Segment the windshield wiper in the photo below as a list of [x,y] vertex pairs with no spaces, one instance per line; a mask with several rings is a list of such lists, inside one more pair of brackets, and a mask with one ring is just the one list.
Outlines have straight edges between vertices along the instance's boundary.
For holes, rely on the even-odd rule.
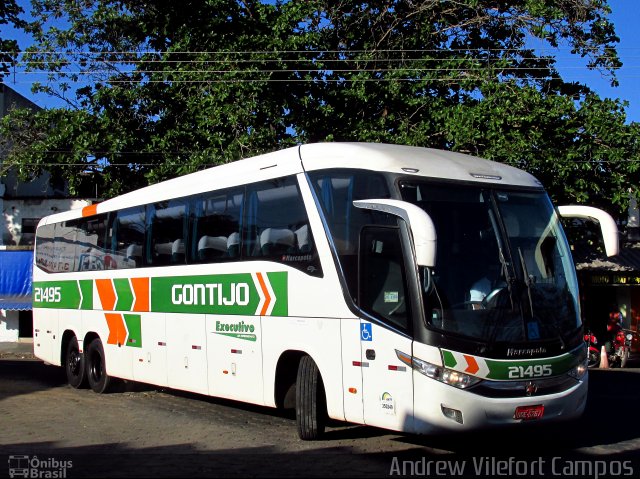
[[509,294],[511,305],[511,309],[514,310],[513,290],[513,286],[515,283],[515,279],[509,270],[508,263],[505,258],[502,247],[499,245],[499,258],[502,268],[503,273]]
[[528,294],[530,310],[531,318],[532,319],[534,318],[533,301],[532,297],[531,286],[533,282],[533,277],[529,275],[525,260],[522,251],[520,247],[518,247],[518,252],[520,260],[523,273],[524,284],[526,285]]
[[511,304],[511,309],[514,310],[513,290],[513,286],[516,280],[510,270],[509,265],[504,255],[503,243],[495,216],[494,211],[490,210],[488,212],[490,221],[495,235],[498,248],[498,255],[507,287]]
[[[510,266],[505,257],[504,252],[504,248],[499,228],[493,211],[489,210],[489,216],[496,239],[498,250],[498,255],[510,300],[511,307],[511,311],[515,313],[514,292],[516,281],[513,273],[512,275]],[[498,313],[489,338],[488,339],[488,346],[492,349],[499,331],[505,318],[506,313],[502,308],[498,309]],[[526,334],[524,330],[521,333]]]

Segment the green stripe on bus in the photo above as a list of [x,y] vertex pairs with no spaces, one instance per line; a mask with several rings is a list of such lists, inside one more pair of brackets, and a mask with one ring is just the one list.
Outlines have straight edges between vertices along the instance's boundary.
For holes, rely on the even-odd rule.
[[457,362],[454,356],[450,351],[446,350],[442,350],[442,354],[444,363],[444,366],[448,368],[454,368],[457,364]]
[[125,321],[128,332],[128,334],[126,342],[126,346],[141,348],[142,346],[141,315],[131,314],[124,314],[123,316]]
[[115,311],[130,311],[132,307],[134,299],[134,297],[128,278],[122,279],[114,279],[113,281],[115,289],[117,296],[117,302],[115,306]]
[[44,308],[69,309],[79,309],[81,300],[80,288],[77,280],[70,280],[68,281],[53,281],[35,282],[33,285],[33,307]]
[[93,280],[80,280],[78,281],[82,296],[82,301],[80,305],[80,309],[85,310],[93,310]]
[[483,378],[497,380],[530,379],[561,375],[567,372],[582,362],[586,357],[586,349],[581,345],[569,352],[555,357],[528,359],[510,359],[502,360],[485,358],[442,349],[443,362],[445,367]]
[[254,315],[262,313],[257,308],[262,304],[273,304],[273,309],[270,314],[276,316],[285,316],[288,312],[287,272],[267,273],[273,296],[268,298],[249,273],[171,277],[156,277],[151,279],[151,312],[158,312],[219,314],[242,315]]
[[[250,273],[151,278],[151,297],[150,312],[215,314],[288,316],[288,272],[271,272],[264,274],[266,292]],[[33,306],[39,308],[82,309],[93,310],[93,280],[69,280],[67,281],[47,281],[34,283],[34,295]],[[134,296],[129,280],[125,278],[112,279],[117,299],[114,311],[131,311],[134,300]]]
[[266,274],[276,297],[276,301],[271,316],[288,316],[288,299],[287,276],[287,272],[272,272]]
[[515,379],[527,379],[551,376],[556,376],[567,372],[580,363],[579,357],[571,353],[567,353],[559,357],[512,361],[496,361],[488,359],[486,361],[490,371],[486,378],[491,379],[502,380]]

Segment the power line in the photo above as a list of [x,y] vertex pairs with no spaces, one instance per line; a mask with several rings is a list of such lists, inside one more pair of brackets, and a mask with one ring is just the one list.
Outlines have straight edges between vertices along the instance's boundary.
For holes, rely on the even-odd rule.
[[[94,163],[88,161],[86,162],[54,162],[28,163],[20,162],[18,166],[33,167],[46,167],[55,166],[82,167],[95,169],[99,170],[108,167],[141,167],[172,166],[165,163],[120,162]],[[186,151],[168,152],[101,152],[90,156],[96,156],[102,158],[109,156],[125,156],[130,155],[134,156],[155,155],[162,156],[166,159],[170,159],[171,155],[184,154],[191,154],[202,153],[202,151]],[[603,160],[599,159],[585,160],[571,160],[570,162],[576,164],[613,164],[636,163],[640,162],[640,158],[627,158],[618,160]],[[50,151],[46,150],[39,153],[45,154],[68,155],[75,155],[75,152],[54,150]],[[198,167],[212,167],[220,165],[220,163],[204,163],[195,165]],[[12,167],[14,165],[0,162],[0,166]]]

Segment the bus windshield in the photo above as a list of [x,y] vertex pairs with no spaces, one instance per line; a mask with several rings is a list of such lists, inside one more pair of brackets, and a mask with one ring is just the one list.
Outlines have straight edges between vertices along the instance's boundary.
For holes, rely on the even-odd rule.
[[471,186],[406,181],[400,183],[402,199],[422,207],[432,217],[438,236],[436,265],[433,276],[434,287],[424,294],[426,320],[432,328],[486,342],[530,342],[556,340],[562,342],[580,327],[577,286],[570,250],[556,214],[547,195],[542,191],[512,191]]

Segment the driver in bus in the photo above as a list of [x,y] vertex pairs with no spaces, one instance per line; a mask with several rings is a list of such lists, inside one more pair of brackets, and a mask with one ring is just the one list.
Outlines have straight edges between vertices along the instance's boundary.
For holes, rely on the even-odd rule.
[[500,280],[500,266],[493,264],[487,264],[484,275],[472,284],[469,291],[469,302],[473,310],[483,309],[487,306],[484,303],[485,298],[498,287],[504,287],[504,282]]

